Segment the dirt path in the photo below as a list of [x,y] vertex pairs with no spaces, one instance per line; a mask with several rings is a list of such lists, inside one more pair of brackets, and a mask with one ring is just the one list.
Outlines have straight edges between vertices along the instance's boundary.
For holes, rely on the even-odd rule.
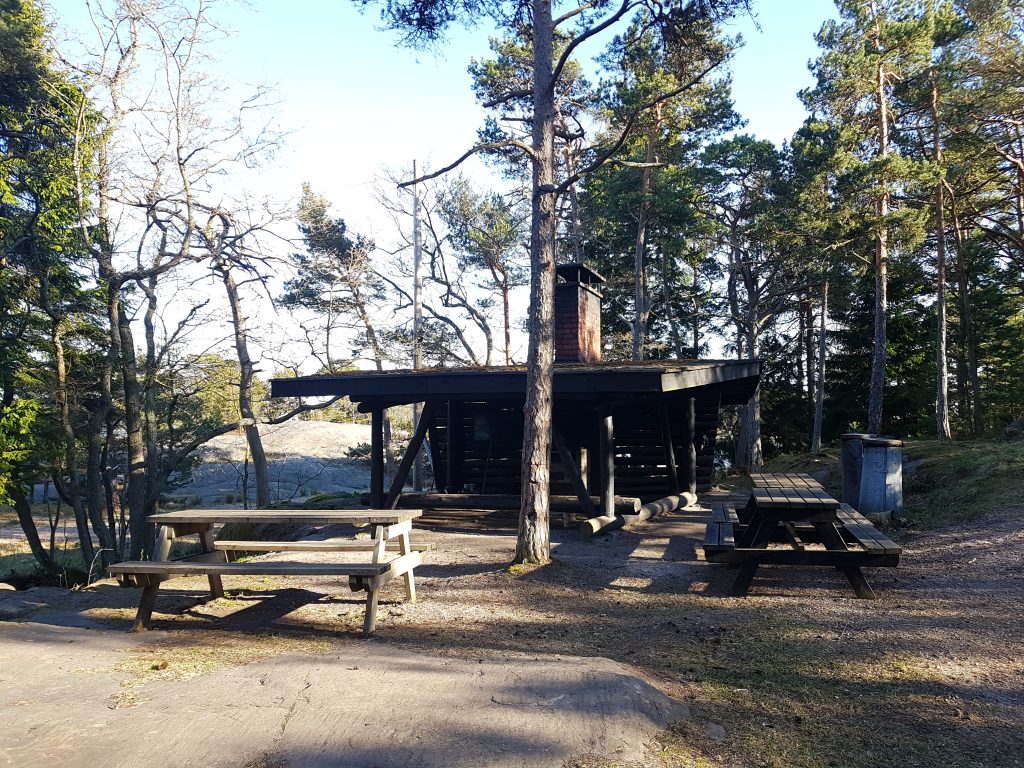
[[[143,644],[121,633],[132,613],[137,592],[104,586],[76,596],[44,598],[19,618],[36,622],[98,622],[112,629],[80,630],[91,636],[118,638],[110,686],[96,691],[89,708],[116,706],[132,713],[161,712],[161,701],[180,700],[188,686],[222,691],[287,664],[304,664],[317,680],[358,654],[382,654],[413,666],[450,664],[458,679],[475,665],[512,691],[511,674],[526,682],[515,699],[464,697],[465,703],[438,697],[434,726],[393,731],[404,750],[417,742],[443,745],[452,733],[466,740],[502,730],[486,724],[490,709],[518,734],[518,712],[545,715],[530,722],[537,736],[508,742],[508,751],[475,752],[477,762],[462,762],[457,749],[441,749],[447,765],[555,765],[850,767],[923,766],[999,768],[1024,765],[1024,628],[1019,609],[1024,592],[1024,515],[1019,509],[982,522],[938,532],[904,535],[905,555],[901,567],[868,573],[880,600],[858,601],[839,572],[823,569],[763,568],[748,598],[727,597],[733,571],[705,563],[698,553],[703,519],[678,514],[635,533],[624,532],[586,544],[572,532],[555,531],[555,564],[532,572],[508,570],[514,543],[513,531],[416,531],[419,538],[437,545],[418,575],[420,602],[403,606],[398,584],[386,591],[375,639],[360,642],[361,603],[326,580],[303,583],[262,579],[227,584],[232,598],[203,605],[200,580],[182,580],[159,602],[154,633]],[[579,679],[561,685],[580,702],[569,718],[543,709],[548,686],[520,665],[541,664],[583,670],[591,658],[595,669],[615,669],[632,687],[586,699]],[[639,712],[627,743],[651,742],[645,754],[618,752],[608,716],[589,745],[572,726],[604,700],[621,700],[618,716]],[[338,747],[330,733],[354,734],[344,722],[350,681],[337,677],[336,718],[295,732],[298,740],[320,735],[322,749]],[[280,742],[262,758],[266,766],[304,766],[300,742]],[[640,705],[663,695],[688,707],[685,718]],[[535,742],[561,750],[529,757],[527,745]],[[650,725],[660,718],[672,725],[656,735]],[[12,678],[3,673],[5,697],[28,697],[8,693]],[[5,699],[4,710],[32,719]],[[319,694],[317,707],[326,706],[332,695]]]

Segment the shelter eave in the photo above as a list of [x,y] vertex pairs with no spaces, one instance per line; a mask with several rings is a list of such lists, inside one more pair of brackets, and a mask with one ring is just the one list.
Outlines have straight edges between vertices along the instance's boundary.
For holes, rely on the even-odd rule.
[[[385,402],[394,405],[432,400],[461,399],[517,399],[526,396],[527,376],[525,367],[479,369],[443,369],[379,372],[354,372],[330,376],[316,376],[271,380],[271,394],[275,397],[324,397],[347,396],[354,402]],[[665,361],[636,364],[613,364],[556,366],[553,381],[554,394],[559,397],[606,400],[622,396],[649,396],[731,384],[754,391],[762,365],[756,361]]]
[[700,367],[693,367],[677,370],[666,370],[661,376],[660,388],[662,392],[671,392],[715,385],[745,379],[753,379],[755,384],[761,373],[761,362],[757,360],[731,362],[727,365],[719,364],[711,364]]

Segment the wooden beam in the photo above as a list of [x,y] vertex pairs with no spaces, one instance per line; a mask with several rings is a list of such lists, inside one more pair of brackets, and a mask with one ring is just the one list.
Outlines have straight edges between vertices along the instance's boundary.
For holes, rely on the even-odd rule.
[[667,402],[662,401],[660,409],[662,436],[666,462],[669,476],[670,491],[674,495],[680,494],[680,484],[671,430],[669,407]]
[[371,443],[370,460],[371,466],[370,489],[370,507],[375,508],[382,508],[384,501],[384,448],[383,425],[383,410],[378,408],[372,411],[371,418]]
[[589,518],[597,515],[597,509],[591,500],[590,495],[582,478],[574,457],[567,446],[561,433],[557,428],[552,428],[552,435],[553,441],[574,491],[578,496],[583,513]]
[[695,398],[691,397],[686,399],[685,408],[686,408],[684,444],[687,449],[686,464],[683,478],[685,482],[685,491],[696,496],[697,482],[696,476],[697,462],[697,455],[695,443],[696,434],[695,423]]
[[399,465],[383,505],[384,509],[394,509],[396,505],[410,471],[418,457],[420,449],[423,443],[428,427],[432,421],[434,404],[432,401],[427,401],[424,406],[415,431],[411,439],[408,447]]
[[600,494],[601,498],[600,511],[602,517],[614,516],[614,498],[615,494],[614,473],[614,430],[612,409],[604,406],[599,413],[599,455],[598,460],[600,471]]

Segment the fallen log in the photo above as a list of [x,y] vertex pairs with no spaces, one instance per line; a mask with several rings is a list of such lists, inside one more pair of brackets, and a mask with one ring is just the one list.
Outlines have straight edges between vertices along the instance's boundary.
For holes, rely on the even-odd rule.
[[697,500],[696,495],[688,492],[684,492],[678,495],[672,495],[644,504],[634,513],[617,514],[613,516],[603,516],[592,518],[582,522],[579,527],[581,535],[585,538],[590,538],[596,535],[640,524],[660,514],[670,512],[693,505]]
[[[520,509],[521,501],[519,494],[429,493],[405,493],[398,498],[397,507],[402,508],[427,509],[466,509],[501,510]],[[579,498],[573,495],[551,495],[549,499],[549,507],[552,512],[573,512],[582,510]],[[640,499],[635,497],[623,497],[615,496],[615,514],[636,514],[641,508]],[[592,503],[597,507],[600,503],[599,498],[591,496]],[[364,504],[369,502],[368,495],[363,495]]]

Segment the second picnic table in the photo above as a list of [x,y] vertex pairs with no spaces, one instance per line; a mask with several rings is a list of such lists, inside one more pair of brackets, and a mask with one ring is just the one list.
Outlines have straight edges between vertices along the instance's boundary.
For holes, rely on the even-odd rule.
[[[896,566],[901,549],[852,508],[831,497],[821,486],[807,475],[787,475],[753,475],[755,486],[746,506],[715,505],[706,533],[704,549],[707,561],[729,563],[739,568],[732,590],[734,595],[746,595],[760,564],[835,566],[846,575],[858,597],[873,598],[874,593],[860,569],[864,566]],[[770,543],[779,541],[788,544],[788,548],[770,548]],[[809,548],[813,544],[822,544],[824,549]]]
[[[107,569],[125,587],[143,587],[143,592],[132,631],[148,628],[160,583],[175,576],[202,575],[208,576],[211,598],[223,596],[222,575],[274,575],[347,576],[352,591],[367,591],[363,632],[367,636],[374,630],[380,586],[400,576],[404,578],[406,597],[411,602],[416,600],[414,568],[422,562],[422,554],[410,543],[411,521],[421,515],[421,510],[258,510],[197,509],[162,513],[150,516],[149,521],[159,526],[152,560],[120,562]],[[369,539],[332,539],[321,541],[264,541],[214,540],[214,526],[232,522],[253,524],[324,525],[344,524],[369,528]],[[271,561],[233,562],[237,552],[369,552],[369,561],[316,563]],[[169,560],[172,540],[190,534],[198,535],[201,553],[177,560]],[[385,553],[396,550],[397,557],[390,557]]]

